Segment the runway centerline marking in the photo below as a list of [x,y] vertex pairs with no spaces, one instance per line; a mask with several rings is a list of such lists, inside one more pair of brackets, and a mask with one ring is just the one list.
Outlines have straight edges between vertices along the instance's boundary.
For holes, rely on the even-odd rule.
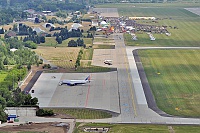
[[134,115],[137,116],[136,108],[135,103],[133,92],[132,87],[130,76],[129,70],[127,65],[128,61],[127,57],[126,59],[126,53],[124,48],[123,52],[124,54],[124,58],[125,60],[123,61],[127,61],[125,63],[126,69],[128,76],[129,90],[130,88],[131,94],[132,103],[134,110]]

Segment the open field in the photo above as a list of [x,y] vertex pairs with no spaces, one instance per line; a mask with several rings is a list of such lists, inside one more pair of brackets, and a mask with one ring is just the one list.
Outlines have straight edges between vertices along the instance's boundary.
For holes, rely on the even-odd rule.
[[47,60],[56,65],[57,66],[68,69],[74,68],[74,67],[78,53],[80,49],[80,47],[75,47],[77,48],[71,47],[55,47],[57,48],[51,47],[43,47],[41,46],[39,47],[35,50],[34,50],[37,54],[42,56],[43,57]]
[[42,57],[55,65],[64,69],[64,71],[70,72],[107,72],[111,70],[110,68],[96,66],[92,66],[91,63],[93,51],[93,49],[84,49],[83,57],[82,58],[81,62],[81,66],[75,71],[74,66],[79,52],[81,48],[82,47],[49,47],[39,46],[38,48],[34,50],[38,55],[42,56]]
[[167,125],[150,125],[132,124],[105,124],[91,123],[88,123],[84,124],[77,124],[78,129],[76,133],[84,133],[82,129],[85,127],[106,127],[110,128],[109,132],[107,133],[175,133],[195,133],[199,131],[200,130],[200,126],[185,126],[187,125],[181,126],[177,125],[173,126]]
[[115,45],[107,45],[103,44],[99,44],[97,45],[93,45],[93,48],[96,49],[114,49],[115,47]]
[[[138,16],[150,16],[155,17],[160,19],[157,21],[156,25],[163,25],[168,26],[167,30],[171,33],[171,36],[167,36],[163,34],[153,34],[156,39],[155,41],[151,41],[146,33],[142,33],[140,34],[136,33],[136,35],[138,39],[139,40],[135,41],[132,40],[130,35],[126,34],[124,35],[125,39],[126,45],[138,46],[200,46],[200,37],[198,36],[200,32],[200,18],[199,16],[188,11],[183,8],[188,7],[196,7],[200,4],[199,3],[193,4],[182,4],[178,3],[180,4],[124,4],[102,5],[105,7],[109,6],[112,7],[117,7],[119,12],[120,16],[133,16],[131,17]],[[179,29],[169,28],[169,26],[173,27],[175,26]],[[151,26],[151,23],[146,23],[150,24]]]
[[139,50],[139,55],[143,64],[149,83],[155,97],[158,107],[165,112],[173,115],[191,117],[199,117],[200,113],[200,89],[199,85],[200,77],[199,78],[200,71],[199,67],[200,55],[200,50]]
[[84,14],[83,19],[93,19],[98,17],[94,14]]
[[82,119],[97,119],[108,118],[112,117],[112,115],[108,113],[98,110],[84,109],[71,109],[57,108],[59,109],[54,108],[50,110],[53,110],[55,114],[61,114],[70,116],[71,118]]

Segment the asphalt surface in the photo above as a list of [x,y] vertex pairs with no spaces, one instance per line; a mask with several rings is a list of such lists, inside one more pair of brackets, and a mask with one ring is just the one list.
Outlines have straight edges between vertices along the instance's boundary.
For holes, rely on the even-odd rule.
[[24,92],[27,92],[25,93],[30,92],[31,89],[34,85],[42,73],[44,71],[37,71],[28,84],[24,89]]
[[[39,78],[37,82],[32,88],[33,91],[35,92],[30,94],[34,97],[37,97],[39,102],[39,106],[42,108],[87,108],[98,109],[110,112],[119,114],[120,112],[119,101],[118,88],[117,77],[117,73],[115,70],[114,72],[98,73],[91,73],[93,74],[87,73],[43,73]],[[81,80],[85,79],[89,74],[91,77],[91,82],[86,84],[81,85],[71,86],[65,85],[59,86],[60,81],[65,79],[72,80],[74,79]]]

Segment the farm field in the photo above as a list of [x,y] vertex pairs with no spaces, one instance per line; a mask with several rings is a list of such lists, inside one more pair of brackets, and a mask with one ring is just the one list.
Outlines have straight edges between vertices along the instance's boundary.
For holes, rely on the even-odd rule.
[[200,72],[200,68],[199,70],[200,64],[199,65],[200,57],[200,50],[139,50],[139,55],[142,62],[152,91],[154,95],[156,101],[159,108],[169,114],[178,116],[191,117],[200,117],[200,89],[199,85],[200,77],[199,78]]
[[195,133],[199,131],[200,130],[200,126],[189,126],[183,125],[185,126],[173,125],[174,126],[168,125],[146,125],[136,124],[109,124],[87,123],[89,124],[85,124],[79,125],[77,123],[77,127],[78,127],[75,131],[78,133],[84,133],[82,129],[85,127],[105,127],[110,128],[109,132],[108,133],[142,133],[174,133],[172,132],[179,133]]
[[[177,4],[173,3],[175,4],[117,4],[109,5],[111,4],[96,6],[99,7],[113,7],[118,8],[118,13],[119,11],[120,16],[128,16],[133,17],[138,16],[138,17],[142,16],[146,16],[159,18],[160,19],[155,21],[157,21],[156,25],[160,26],[164,25],[169,27],[167,29],[171,34],[171,36],[167,36],[164,34],[153,34],[156,39],[155,41],[150,41],[150,39],[148,35],[144,32],[140,33],[136,33],[136,35],[138,39],[137,41],[133,41],[131,37],[131,35],[127,34],[124,35],[126,45],[137,46],[200,46],[200,37],[198,36],[200,32],[200,16],[199,16],[188,11],[183,8],[188,7],[197,7],[200,3],[180,4],[181,3]],[[143,21],[145,22],[149,22],[146,24],[151,25],[155,25],[155,23],[147,21]],[[169,28],[170,27],[168,26],[176,27],[179,29]],[[139,22],[138,19],[137,22]]]

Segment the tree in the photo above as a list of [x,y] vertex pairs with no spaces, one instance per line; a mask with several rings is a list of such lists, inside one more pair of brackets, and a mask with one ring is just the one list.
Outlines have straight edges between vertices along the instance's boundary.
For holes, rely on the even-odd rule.
[[13,31],[17,32],[18,31],[17,24],[14,24],[13,27]]
[[7,115],[4,111],[4,110],[0,105],[0,121],[5,122],[7,121]]
[[0,70],[4,70],[5,68],[3,63],[0,59]]
[[37,105],[38,103],[38,98],[35,97],[31,99],[31,105]]
[[31,64],[28,64],[27,67],[28,71],[31,70]]
[[1,95],[0,97],[0,105],[3,109],[6,105],[6,101]]
[[84,44],[84,43],[83,39],[78,38],[77,41],[76,41],[78,46],[83,46]]
[[8,65],[9,63],[9,61],[7,57],[6,57],[3,62],[4,65]]
[[24,104],[22,105],[32,105],[31,102],[31,98],[32,98],[30,94],[29,94],[25,96],[24,100]]
[[0,34],[4,34],[4,29],[2,29],[4,28],[0,29]]
[[35,19],[35,23],[40,23],[39,18],[36,17]]
[[57,39],[56,40],[58,44],[62,44],[62,38],[63,37],[59,36],[55,38]]
[[7,102],[7,107],[15,107],[16,106],[14,102],[14,101],[11,100]]
[[77,47],[77,42],[73,40],[70,40],[68,44],[68,47]]
[[39,109],[36,113],[37,116],[50,116],[54,115],[54,114],[53,110],[49,110]]
[[65,4],[68,4],[69,2],[69,0],[65,0]]
[[23,19],[27,19],[27,12],[22,12],[21,17]]
[[43,43],[45,43],[45,37],[43,36],[40,37],[40,42]]

